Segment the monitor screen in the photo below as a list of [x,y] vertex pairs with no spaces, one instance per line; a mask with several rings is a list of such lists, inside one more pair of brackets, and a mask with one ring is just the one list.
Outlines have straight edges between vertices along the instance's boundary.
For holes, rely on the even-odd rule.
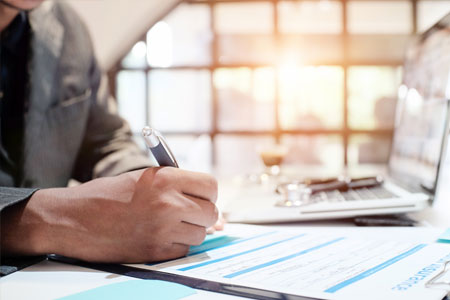
[[389,168],[392,175],[406,183],[420,186],[431,192],[435,191],[439,169],[448,127],[448,100],[450,96],[449,74],[450,70],[450,14],[413,42],[407,50],[404,68],[403,82],[399,89],[399,94],[396,114],[394,135],[392,149],[389,162]]

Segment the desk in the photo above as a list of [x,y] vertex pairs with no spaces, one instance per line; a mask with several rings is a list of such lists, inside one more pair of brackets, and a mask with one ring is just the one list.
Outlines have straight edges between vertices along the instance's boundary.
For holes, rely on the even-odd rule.
[[[124,281],[129,279],[129,277],[122,276],[74,266],[59,263],[50,261],[44,261],[40,263],[0,279],[0,299],[16,300],[27,299],[35,299],[39,300],[54,299],[97,287],[102,285]],[[417,232],[414,232],[414,238],[419,238],[423,241],[434,241],[444,228],[450,227],[450,190],[444,184],[444,188],[439,191],[438,196],[433,207],[419,213],[414,213],[410,215],[422,222],[423,228],[417,228]],[[341,226],[354,226],[352,222],[347,220],[336,221],[318,222],[305,222],[296,224],[291,226],[305,227],[330,226],[336,227]],[[184,299],[199,299],[247,299],[227,295],[217,294],[203,291],[200,291],[195,295],[190,296]],[[398,228],[391,228],[390,234],[394,235]],[[374,230],[387,230],[384,228],[371,228]]]
[[[275,196],[274,191],[274,185],[268,184],[249,184],[248,176],[240,176],[232,179],[228,178],[219,181],[219,200],[218,205],[224,212],[229,209],[233,210],[236,203],[228,200],[232,199],[241,198],[247,200],[237,204],[241,208],[250,202],[254,202],[272,205]],[[450,228],[450,146],[449,153],[442,166],[438,185],[434,201],[431,207],[423,211],[407,214],[412,218],[420,222],[419,226],[428,226],[444,228]],[[354,167],[329,169],[319,166],[288,166],[283,168],[283,172],[288,180],[292,179],[313,178],[321,178],[334,177],[343,174],[352,177],[362,177],[387,174],[387,170],[385,166],[381,165],[369,165],[371,164]],[[301,224],[305,226],[354,226],[352,220],[340,220],[336,221],[302,222]],[[235,189],[240,186],[245,187],[243,190]],[[250,204],[252,208],[254,204]]]
[[[44,300],[62,297],[104,285],[122,282],[131,279],[128,277],[60,263],[51,261],[45,261],[0,279],[0,299],[17,300],[27,300],[31,299]],[[414,240],[426,242],[431,242],[435,241],[442,230],[430,227],[414,228],[406,228],[412,232],[405,235],[404,229],[396,227],[389,229],[389,235],[398,240]],[[198,290],[197,294],[184,298],[187,300],[203,300],[216,299],[220,300],[235,299],[248,299],[244,298],[207,292]],[[367,228],[372,234],[384,235],[386,228]],[[359,228],[347,228],[352,231],[357,232]],[[295,227],[305,227],[302,225],[295,225]],[[336,228],[330,230],[340,230]],[[316,227],[315,230],[321,230]]]
[[[0,279],[0,299],[17,300],[22,300],[34,299],[41,300],[54,299],[77,293],[104,285],[122,282],[131,279],[128,277],[60,263],[51,261],[44,261],[40,263]],[[442,229],[430,227],[406,228],[409,232],[405,233],[404,228],[395,227],[390,229],[373,227],[371,228],[365,228],[365,233],[358,234],[364,234],[369,232],[380,235],[385,235],[387,230],[389,230],[389,236],[397,240],[431,242],[435,241],[442,231]],[[184,298],[188,300],[202,299],[206,300],[213,299],[223,300],[232,299],[247,299],[244,298],[212,293],[198,290],[197,294]],[[359,228],[349,226],[346,230],[358,232]],[[295,227],[299,227],[306,228],[305,224],[296,224]],[[325,224],[316,223],[315,230],[322,230],[316,226]],[[339,231],[339,228],[332,228],[331,230]],[[278,225],[285,227],[293,227],[285,225]]]
[[[0,279],[0,299],[17,300],[46,300],[55,299],[84,291],[104,285],[122,282],[131,279],[129,277],[98,271],[51,261],[44,261],[20,271],[12,274]],[[184,298],[186,300],[209,300],[213,299],[222,300],[232,299],[236,300],[248,298],[237,297],[198,290],[197,294]]]

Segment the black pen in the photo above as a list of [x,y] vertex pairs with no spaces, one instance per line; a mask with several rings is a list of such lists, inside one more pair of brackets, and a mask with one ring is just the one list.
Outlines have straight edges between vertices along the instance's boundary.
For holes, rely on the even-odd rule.
[[152,153],[156,160],[160,166],[168,166],[178,168],[178,164],[175,158],[163,136],[157,131],[147,126],[142,129],[142,135],[144,139],[147,146]]

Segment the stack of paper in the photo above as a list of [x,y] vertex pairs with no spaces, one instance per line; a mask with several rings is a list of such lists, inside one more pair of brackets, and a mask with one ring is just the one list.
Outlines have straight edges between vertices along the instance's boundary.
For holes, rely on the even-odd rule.
[[308,229],[300,228],[262,227],[245,225],[230,225],[225,233],[220,234],[198,247],[193,247],[187,257],[155,265],[132,265],[139,268],[154,270],[217,282],[279,292],[283,295],[297,295],[320,299],[441,299],[448,293],[443,288],[426,288],[424,284],[440,271],[445,261],[450,260],[450,245],[420,242],[418,237],[412,235],[418,228],[407,229],[402,237],[402,231],[398,231],[392,236],[388,235],[390,229],[383,229],[384,235],[370,234],[371,230],[351,230],[340,228],[329,229],[325,228]]

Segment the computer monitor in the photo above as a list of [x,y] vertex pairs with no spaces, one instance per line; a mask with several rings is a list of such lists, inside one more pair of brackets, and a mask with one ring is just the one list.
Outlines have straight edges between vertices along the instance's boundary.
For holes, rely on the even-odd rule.
[[450,13],[427,31],[413,41],[407,49],[404,68],[403,81],[400,87],[396,113],[394,135],[389,163],[390,175],[410,186],[418,186],[432,193],[435,193],[439,171],[446,145],[448,130],[448,105],[450,97]]

